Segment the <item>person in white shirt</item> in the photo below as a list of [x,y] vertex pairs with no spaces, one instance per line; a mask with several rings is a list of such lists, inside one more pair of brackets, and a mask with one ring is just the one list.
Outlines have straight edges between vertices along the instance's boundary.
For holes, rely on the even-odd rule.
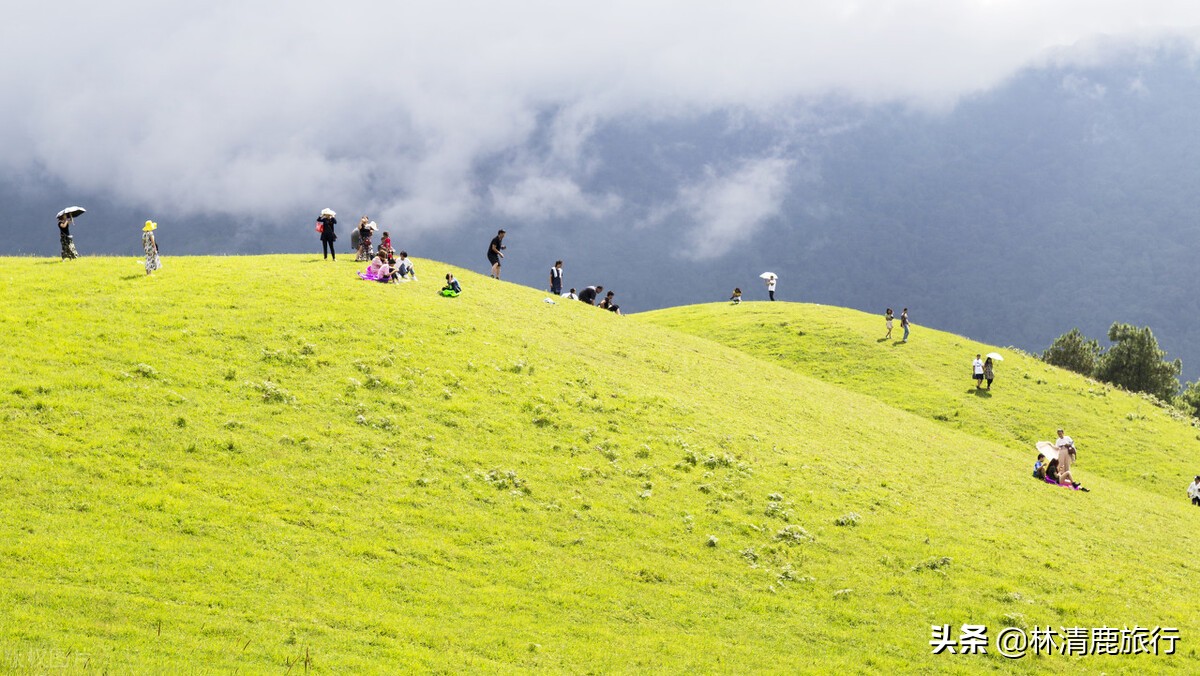
[[410,259],[408,259],[406,251],[400,251],[400,258],[396,264],[396,272],[399,279],[403,281],[416,281],[415,273],[415,269]]
[[1061,448],[1065,447],[1069,454],[1072,462],[1076,459],[1076,450],[1072,438],[1065,435],[1063,429],[1057,429],[1057,438],[1054,442],[1054,444],[1057,448]]
[[578,300],[578,296],[575,288],[571,288],[569,292],[562,294],[561,298],[572,300]]
[[777,281],[777,277],[773,275],[768,277],[766,281],[770,301],[775,301],[775,293]]
[[984,365],[980,354],[977,354],[973,362],[973,376],[976,382],[976,388],[979,389],[982,387],[982,383],[984,376]]
[[1193,505],[1200,506],[1200,475],[1198,475],[1192,484],[1189,484],[1188,491],[1188,495]]

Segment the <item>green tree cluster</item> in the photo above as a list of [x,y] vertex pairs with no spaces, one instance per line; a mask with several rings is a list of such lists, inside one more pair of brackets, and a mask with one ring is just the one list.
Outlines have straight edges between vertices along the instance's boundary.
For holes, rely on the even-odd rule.
[[1102,350],[1097,340],[1086,338],[1078,328],[1073,328],[1071,331],[1057,338],[1043,354],[1042,359],[1048,363],[1090,377],[1094,376]]
[[1182,371],[1182,360],[1168,361],[1165,351],[1161,350],[1150,328],[1120,323],[1112,323],[1107,336],[1112,345],[1104,351],[1097,340],[1087,338],[1076,328],[1056,339],[1042,355],[1043,361],[1131,391],[1147,393],[1167,402],[1176,403],[1193,415],[1200,415],[1200,381],[1190,384],[1181,395],[1179,377]]

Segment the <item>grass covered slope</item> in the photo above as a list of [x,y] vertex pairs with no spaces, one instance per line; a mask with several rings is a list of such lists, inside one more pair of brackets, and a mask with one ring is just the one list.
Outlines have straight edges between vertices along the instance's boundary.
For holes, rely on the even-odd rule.
[[[1197,659],[1185,643],[1200,629],[1188,600],[1198,563],[1195,508],[1136,483],[1099,475],[1086,495],[1024,481],[1025,459],[998,435],[962,430],[707,340],[567,302],[545,304],[542,293],[457,270],[466,290],[457,300],[435,295],[445,266],[418,260],[421,282],[390,287],[356,280],[352,263],[281,257],[167,258],[165,270],[147,279],[131,259],[1,260],[0,461],[0,651],[16,669],[207,669],[348,671],[545,669],[569,671],[760,671],[1099,670],[1196,671]],[[1033,624],[1179,626],[1184,653],[1171,657],[1002,660],[999,656],[929,656],[929,624]],[[1022,458],[1022,480],[1007,480],[1015,456]]]
[[[637,319],[706,338],[797,372],[849,389],[946,426],[1012,448],[1013,465],[994,479],[1007,480],[1027,474],[1036,454],[1035,441],[1052,441],[1059,426],[1075,439],[1080,454],[1075,477],[1086,484],[1099,475],[1176,500],[1186,498],[1185,487],[1200,470],[1200,436],[1189,420],[1144,398],[1048,365],[1013,349],[999,348],[921,326],[914,326],[909,342],[902,344],[898,318],[892,339],[884,341],[884,318],[844,308],[794,303],[745,303],[739,306],[712,304],[668,309],[638,315]],[[990,392],[977,390],[971,372],[973,356],[999,350],[1005,361],[994,364],[996,379]]]

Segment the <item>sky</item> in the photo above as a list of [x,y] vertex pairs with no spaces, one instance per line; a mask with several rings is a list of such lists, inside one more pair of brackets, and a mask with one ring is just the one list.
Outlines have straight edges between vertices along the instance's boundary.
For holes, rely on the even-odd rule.
[[[1069,0],[714,2],[681,1],[371,2],[177,2],[116,0],[109,2],[17,3],[7,8],[0,32],[0,179],[54,180],[71,190],[175,214],[269,223],[315,214],[323,206],[374,214],[380,223],[402,223],[411,232],[448,231],[490,215],[534,223],[553,220],[600,223],[622,209],[628,195],[589,192],[582,187],[598,168],[595,131],[613,119],[667,120],[733,110],[768,117],[803,100],[834,97],[867,105],[896,102],[936,112],[950,108],[963,97],[995,87],[1020,68],[1061,59],[1101,58],[1109,41],[1151,41],[1165,34],[1194,36],[1200,23],[1200,2]],[[687,226],[682,252],[698,262],[718,257],[780,211],[795,162],[768,148],[705,167],[698,177],[662,194],[644,215],[643,227]],[[477,169],[485,162],[492,169],[483,185]]]

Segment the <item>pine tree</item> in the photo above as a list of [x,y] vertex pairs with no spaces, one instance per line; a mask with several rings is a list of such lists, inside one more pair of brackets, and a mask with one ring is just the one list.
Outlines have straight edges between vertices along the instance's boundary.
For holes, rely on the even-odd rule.
[[1097,363],[1101,354],[1101,348],[1097,340],[1086,338],[1077,327],[1057,338],[1043,354],[1042,359],[1050,364],[1088,376],[1092,376],[1095,372]]
[[1180,389],[1179,377],[1183,365],[1178,358],[1172,362],[1165,361],[1166,353],[1160,349],[1149,327],[1137,327],[1127,324],[1115,323],[1109,328],[1108,339],[1114,344],[1099,359],[1096,366],[1096,378],[1131,391],[1148,393],[1168,402],[1173,401]]

